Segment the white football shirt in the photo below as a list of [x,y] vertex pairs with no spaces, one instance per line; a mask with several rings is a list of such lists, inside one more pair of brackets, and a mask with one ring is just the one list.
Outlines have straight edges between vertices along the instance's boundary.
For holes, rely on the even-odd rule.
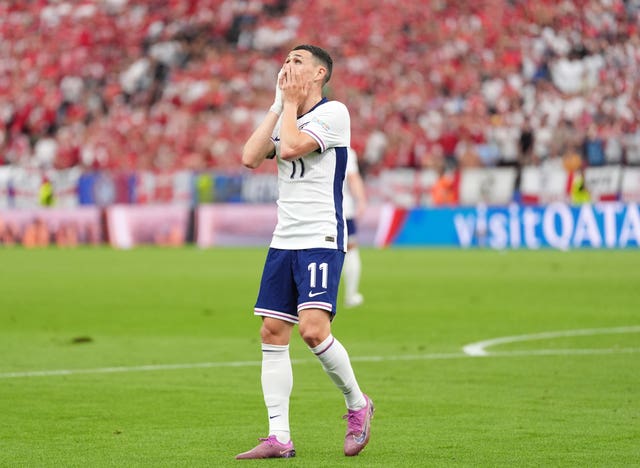
[[326,248],[346,250],[346,226],[343,210],[343,189],[347,160],[347,150],[350,145],[350,115],[345,105],[337,101],[328,101],[325,97],[308,112],[297,119],[297,127],[317,141],[319,149],[296,160],[287,161],[280,158],[280,120],[276,125],[272,138],[275,144],[278,168],[278,220],[270,246],[277,249],[295,250],[313,248]]
[[[352,219],[356,217],[356,205],[355,200],[351,192],[347,179],[345,176],[344,197],[344,214],[346,219]],[[346,171],[346,177],[350,174],[359,174],[359,169],[357,161],[357,156],[355,152],[352,148],[348,148],[348,157]]]

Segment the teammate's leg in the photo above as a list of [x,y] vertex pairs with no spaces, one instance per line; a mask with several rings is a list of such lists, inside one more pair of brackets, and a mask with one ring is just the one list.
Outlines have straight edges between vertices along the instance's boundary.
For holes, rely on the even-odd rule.
[[359,250],[357,244],[355,243],[350,245],[345,257],[343,273],[345,290],[345,306],[350,307],[354,307],[362,304],[364,299],[363,298],[359,291],[359,287],[362,265]]
[[342,273],[344,282],[345,290],[344,298],[346,307],[355,307],[362,304],[364,300],[359,291],[360,281],[362,266],[357,239],[357,224],[355,219],[347,219],[348,239],[348,247],[345,257],[343,271]]

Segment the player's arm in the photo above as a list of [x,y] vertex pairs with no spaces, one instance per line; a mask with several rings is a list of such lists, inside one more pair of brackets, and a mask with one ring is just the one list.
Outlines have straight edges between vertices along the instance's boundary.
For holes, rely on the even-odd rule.
[[289,102],[285,100],[280,131],[280,157],[284,160],[294,160],[319,149],[319,145],[316,140],[306,133],[299,130],[297,126],[297,104],[294,102]]
[[366,192],[363,180],[359,172],[353,172],[347,174],[347,184],[356,204],[356,209],[358,217],[362,216],[366,208],[367,203]]
[[283,99],[281,85],[281,80],[284,72],[281,68],[276,81],[274,102],[270,108],[266,116],[258,127],[254,131],[244,145],[242,153],[242,164],[246,167],[253,169],[258,167],[267,158],[272,159],[275,155],[276,149],[275,144],[271,138],[276,125],[283,109]]
[[267,158],[272,158],[275,154],[275,145],[271,138],[273,132],[279,117],[276,113],[269,111],[259,126],[254,131],[244,145],[242,153],[242,164],[246,167],[252,169],[259,167],[262,162]]

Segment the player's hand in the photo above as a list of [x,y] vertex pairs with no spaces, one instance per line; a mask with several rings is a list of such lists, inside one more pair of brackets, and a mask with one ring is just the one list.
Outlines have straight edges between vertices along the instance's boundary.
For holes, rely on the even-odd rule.
[[284,74],[284,68],[281,68],[277,76],[277,80],[276,82],[274,103],[272,105],[269,110],[274,113],[278,115],[282,114],[283,106],[283,96],[282,92],[281,85],[282,78]]
[[297,106],[301,104],[306,100],[311,82],[305,79],[298,69],[289,64],[285,64],[284,68],[284,73],[282,81],[282,89],[284,101],[288,101],[295,102]]

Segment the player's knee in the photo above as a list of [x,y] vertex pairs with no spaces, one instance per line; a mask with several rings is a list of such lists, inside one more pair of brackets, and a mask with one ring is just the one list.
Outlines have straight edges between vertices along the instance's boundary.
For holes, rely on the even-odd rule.
[[264,343],[268,343],[270,344],[273,340],[273,332],[263,324],[263,325],[260,330],[261,342]]
[[275,344],[281,345],[289,343],[290,331],[290,327],[278,320],[264,319],[260,330],[260,334],[262,343]]
[[318,309],[307,309],[299,312],[299,318],[300,320],[298,326],[300,335],[307,345],[311,347],[315,347],[322,343],[327,338],[331,332],[331,325],[330,316],[327,311]]
[[324,327],[319,326],[315,324],[306,324],[298,328],[300,335],[307,345],[312,348],[317,346],[323,342],[327,338],[328,334]]

